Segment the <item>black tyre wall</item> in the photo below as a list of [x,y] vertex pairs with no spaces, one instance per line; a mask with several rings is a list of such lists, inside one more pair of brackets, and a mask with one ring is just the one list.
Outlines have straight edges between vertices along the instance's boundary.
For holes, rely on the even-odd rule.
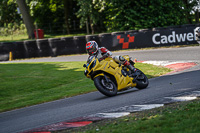
[[130,31],[125,31],[125,34],[130,34],[137,33],[139,31],[137,30],[128,30]]
[[48,39],[38,39],[37,41],[36,39],[38,50],[39,48],[39,53],[40,57],[44,57],[51,56],[52,55],[52,51],[48,41]]
[[105,47],[110,50],[114,50],[113,43],[113,38],[111,34],[109,33],[101,33],[103,34],[99,34],[99,39],[101,43],[101,46],[104,47]]
[[99,35],[86,35],[86,39],[87,43],[89,41],[96,41],[97,42],[99,47],[102,47],[99,37]]
[[24,42],[20,41],[22,42],[14,42],[16,47],[14,48],[16,48],[13,52],[13,59],[19,59],[28,58],[26,55],[26,51],[24,46]]
[[24,41],[24,45],[25,49],[26,57],[30,58],[35,57],[39,57],[39,50],[37,46],[35,39],[34,41]]
[[9,51],[8,46],[7,48],[5,43],[0,43],[0,61],[8,61],[9,59]]
[[159,27],[151,29],[143,29],[138,31],[140,32],[134,30],[123,32],[104,33],[97,35],[78,36],[72,37],[55,38],[45,39],[41,39],[36,41],[32,40],[33,41],[15,42],[1,42],[0,47],[0,61],[4,61],[8,60],[9,56],[9,52],[13,52],[13,59],[37,57],[42,56],[40,57],[50,56],[55,57],[58,55],[79,54],[86,53],[85,46],[86,42],[92,40],[96,41],[99,45],[99,47],[105,47],[110,50],[115,50],[130,49],[150,47],[157,47],[177,45],[183,45],[198,44],[195,36],[196,36],[195,28],[200,27],[200,24],[185,24],[187,25],[182,25],[163,27]]
[[117,32],[112,33],[113,37],[113,46],[115,46],[115,48],[113,49],[117,50],[128,49],[132,48],[132,49],[137,47],[136,43],[135,42],[136,38],[137,40],[136,36],[138,36],[138,32],[134,31],[130,31],[128,32],[121,32],[115,33]]
[[69,54],[75,54],[79,52],[77,47],[74,41],[74,38],[72,37],[62,37],[61,40],[63,40],[65,44],[66,49],[65,53],[66,55]]
[[12,55],[13,59],[18,59],[25,58],[27,57],[25,51],[24,42],[3,42],[5,43],[0,43],[0,61],[8,61],[9,59],[9,53],[12,52]]
[[86,53],[86,40],[85,36],[74,36],[74,43],[79,54],[84,53]]
[[[121,35],[125,35],[125,32],[113,32],[111,33],[113,40],[113,46],[112,44],[113,50],[121,50],[122,49],[122,45],[124,44],[120,43],[119,44],[119,39],[118,39]],[[126,41],[125,39],[124,41]]]
[[56,57],[58,54],[58,47],[57,46],[60,42],[60,38],[49,38],[48,41],[52,52],[51,56],[54,57]]

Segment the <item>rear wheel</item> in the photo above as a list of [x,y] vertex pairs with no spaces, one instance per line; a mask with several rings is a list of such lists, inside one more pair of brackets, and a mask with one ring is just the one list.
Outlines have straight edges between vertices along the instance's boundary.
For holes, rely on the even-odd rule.
[[136,81],[137,86],[136,84],[136,88],[141,89],[143,89],[147,87],[149,83],[148,78],[146,76],[141,70],[137,69],[136,74],[137,72],[137,77],[135,83]]
[[103,94],[110,97],[113,96],[117,95],[117,88],[114,82],[108,78],[107,81],[104,76],[99,76],[94,79],[94,83],[97,89]]

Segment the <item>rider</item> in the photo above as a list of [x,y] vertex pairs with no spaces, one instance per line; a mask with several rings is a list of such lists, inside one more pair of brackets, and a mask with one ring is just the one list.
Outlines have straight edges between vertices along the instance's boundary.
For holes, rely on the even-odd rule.
[[[93,55],[97,55],[95,56],[100,60],[102,60],[106,58],[106,57],[110,57],[112,56],[112,52],[105,48],[106,47],[100,47],[99,49],[97,42],[93,41],[90,41],[86,43],[86,50],[89,55],[90,55],[89,57]],[[122,56],[116,56],[112,58],[118,63],[120,63],[124,65],[125,66],[127,66],[133,73],[135,70],[135,68],[131,65],[129,61],[128,61]]]

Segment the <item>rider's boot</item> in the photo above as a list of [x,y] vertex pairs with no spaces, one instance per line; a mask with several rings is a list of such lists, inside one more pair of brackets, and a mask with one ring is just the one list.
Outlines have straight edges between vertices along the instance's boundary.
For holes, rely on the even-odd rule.
[[129,61],[126,60],[123,65],[128,67],[129,69],[129,71],[130,69],[133,74],[136,70],[136,68],[133,68],[135,67],[131,65]]
[[[123,65],[128,67],[134,77],[136,76],[134,75],[137,73],[135,73],[137,69],[129,62],[126,60]],[[136,78],[135,78],[131,81],[134,83],[136,82]]]

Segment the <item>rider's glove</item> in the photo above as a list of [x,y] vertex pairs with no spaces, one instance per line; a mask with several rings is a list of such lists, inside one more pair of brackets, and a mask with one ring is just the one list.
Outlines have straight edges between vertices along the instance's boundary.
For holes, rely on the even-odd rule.
[[109,54],[108,53],[104,53],[103,56],[105,58],[109,56]]
[[110,55],[108,53],[104,53],[100,59],[98,60],[100,61],[108,57]]

